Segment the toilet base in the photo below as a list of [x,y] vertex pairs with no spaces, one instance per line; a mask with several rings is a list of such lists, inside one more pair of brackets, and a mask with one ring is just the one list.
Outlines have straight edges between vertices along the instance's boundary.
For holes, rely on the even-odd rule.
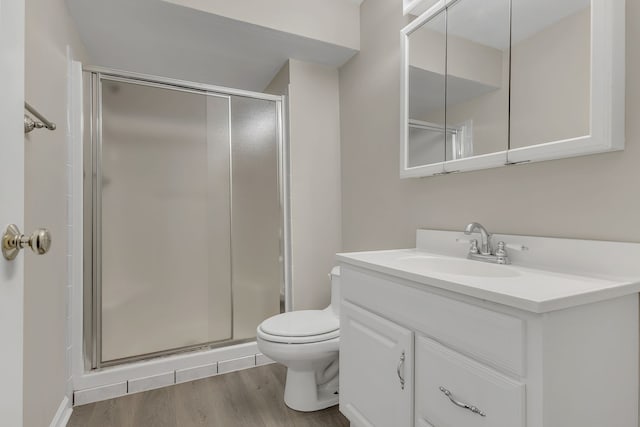
[[298,411],[307,412],[321,410],[338,404],[339,397],[337,393],[337,378],[323,385],[318,386],[316,382],[316,374],[312,371],[298,371],[288,368],[285,388],[284,399],[286,405],[290,408]]

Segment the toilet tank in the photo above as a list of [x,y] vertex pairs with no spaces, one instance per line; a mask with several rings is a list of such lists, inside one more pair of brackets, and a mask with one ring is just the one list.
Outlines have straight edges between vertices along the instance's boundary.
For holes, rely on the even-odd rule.
[[335,314],[339,316],[340,310],[340,275],[341,275],[339,266],[337,266],[332,269],[330,273],[331,283],[331,307]]

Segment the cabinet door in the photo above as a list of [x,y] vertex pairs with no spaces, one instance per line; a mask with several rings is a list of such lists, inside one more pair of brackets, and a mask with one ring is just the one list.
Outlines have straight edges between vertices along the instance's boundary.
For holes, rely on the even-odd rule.
[[354,305],[343,301],[341,309],[340,380],[340,409],[355,427],[408,427],[412,425],[413,412],[413,332]]
[[439,344],[427,338],[419,337],[416,339],[415,368],[415,407],[416,427],[523,427],[525,423],[525,385],[511,379],[485,366]]

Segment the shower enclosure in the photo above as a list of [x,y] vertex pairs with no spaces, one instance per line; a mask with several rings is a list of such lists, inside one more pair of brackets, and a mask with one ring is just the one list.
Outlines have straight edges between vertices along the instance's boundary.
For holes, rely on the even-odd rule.
[[178,352],[233,344],[254,340],[256,327],[263,319],[283,311],[288,301],[288,234],[286,166],[282,97],[94,68],[85,70],[83,77],[85,98],[84,163],[84,334],[86,367],[91,369]]

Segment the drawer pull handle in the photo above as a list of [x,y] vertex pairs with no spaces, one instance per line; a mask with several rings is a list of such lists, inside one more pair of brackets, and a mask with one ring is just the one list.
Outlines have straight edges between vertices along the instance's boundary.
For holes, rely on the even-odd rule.
[[487,415],[478,408],[474,406],[466,404],[455,399],[450,391],[440,385],[439,390],[446,396],[447,396],[452,403],[461,408],[466,409],[470,411],[483,417]]
[[397,366],[397,374],[400,382],[401,388],[403,391],[405,387],[404,370],[405,358],[405,354],[404,350],[401,354],[399,362]]

